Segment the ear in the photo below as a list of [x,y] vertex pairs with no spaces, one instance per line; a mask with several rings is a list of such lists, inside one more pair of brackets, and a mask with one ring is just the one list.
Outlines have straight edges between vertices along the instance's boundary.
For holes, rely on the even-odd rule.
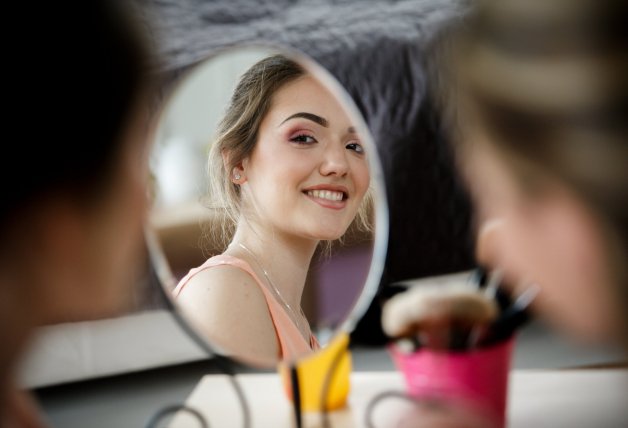
[[243,184],[246,182],[245,169],[245,164],[247,163],[247,159],[244,160],[238,163],[233,167],[228,166],[231,164],[229,154],[227,151],[223,150],[221,154],[223,160],[223,164],[225,169],[229,175],[230,181],[237,185]]

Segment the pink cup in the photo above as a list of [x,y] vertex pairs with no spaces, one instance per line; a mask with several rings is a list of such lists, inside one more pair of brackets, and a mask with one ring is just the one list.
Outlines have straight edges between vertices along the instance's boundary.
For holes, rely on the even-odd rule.
[[388,348],[396,366],[404,375],[407,391],[410,395],[419,399],[439,400],[448,403],[461,402],[476,409],[490,419],[496,427],[505,427],[508,389],[508,382],[514,338],[486,348],[477,348],[461,351],[448,351],[423,348],[413,353],[403,353],[392,343]]

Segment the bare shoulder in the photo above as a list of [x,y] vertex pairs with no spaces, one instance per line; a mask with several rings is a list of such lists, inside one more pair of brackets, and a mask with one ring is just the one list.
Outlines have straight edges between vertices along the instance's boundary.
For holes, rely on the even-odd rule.
[[205,332],[210,340],[223,348],[229,353],[248,355],[260,355],[277,356],[279,348],[274,325],[263,293],[255,279],[247,272],[235,266],[223,265],[206,269],[193,276],[181,291],[176,302],[185,317],[195,324],[197,328]]
[[222,265],[206,269],[193,276],[182,290],[177,299],[180,304],[189,307],[196,307],[204,312],[210,309],[220,312],[226,307],[243,311],[251,311],[261,316],[269,311],[263,293],[254,278],[247,272],[237,267],[228,265]]

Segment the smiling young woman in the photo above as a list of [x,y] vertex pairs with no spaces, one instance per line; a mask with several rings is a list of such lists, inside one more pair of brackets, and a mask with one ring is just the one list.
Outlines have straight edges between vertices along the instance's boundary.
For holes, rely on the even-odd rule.
[[340,239],[354,222],[364,229],[369,229],[367,212],[370,199],[370,175],[367,154],[346,111],[330,91],[296,62],[282,55],[275,55],[264,59],[253,65],[240,79],[212,146],[209,159],[211,199],[224,218],[222,233],[227,248],[221,255],[212,257],[181,280],[174,292],[183,311],[198,328],[228,353],[245,359],[270,362],[306,355],[319,346],[301,309],[301,297],[312,258],[320,243]]

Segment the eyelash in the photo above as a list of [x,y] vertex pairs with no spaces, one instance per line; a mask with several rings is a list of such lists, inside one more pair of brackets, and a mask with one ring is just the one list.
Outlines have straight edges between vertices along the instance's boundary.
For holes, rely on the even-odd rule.
[[[291,137],[290,136],[290,141],[299,145],[309,145],[313,144],[317,142],[316,138],[311,135],[305,133],[301,133]],[[362,145],[357,142],[351,142],[353,143],[348,143],[345,147],[350,150],[354,151],[358,154],[364,154],[364,149]]]
[[[314,143],[318,141],[312,136],[308,134],[302,133],[294,136],[290,138],[290,141],[301,145],[309,145]],[[313,140],[311,141],[307,141],[307,139]]]
[[356,142],[353,142],[348,144],[347,143],[346,148],[347,148],[354,151],[358,154],[364,154],[364,149],[362,145],[360,143]]

